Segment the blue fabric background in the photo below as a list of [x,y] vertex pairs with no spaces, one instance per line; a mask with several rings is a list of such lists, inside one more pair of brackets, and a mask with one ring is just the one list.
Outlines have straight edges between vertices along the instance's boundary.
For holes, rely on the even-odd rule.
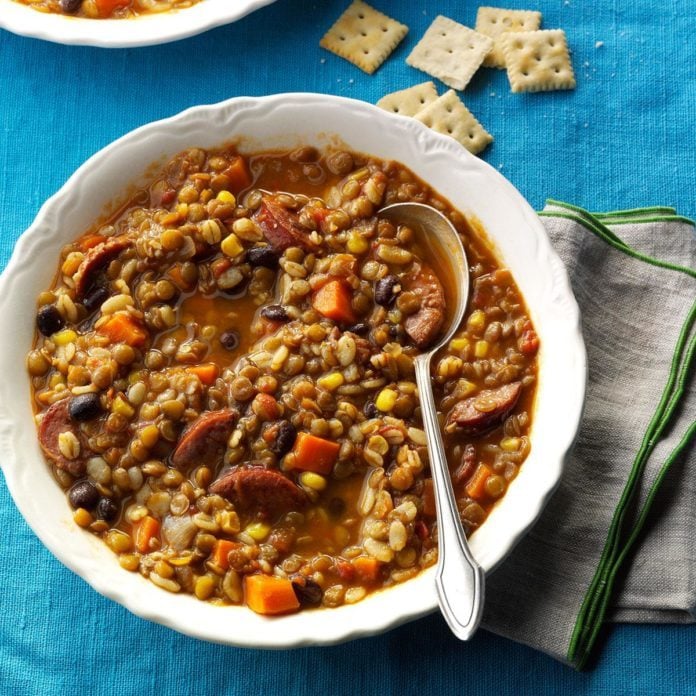
[[[102,597],[57,562],[40,544],[20,517],[0,477],[0,694],[363,694],[545,694],[696,693],[696,628],[624,626],[613,629],[595,671],[580,675],[541,654],[481,631],[468,646],[455,642],[437,614],[383,635],[334,647],[282,652],[244,650],[203,643],[142,620]],[[428,79],[403,61],[438,12],[472,26],[478,3],[452,0],[407,2],[375,0],[376,6],[411,27],[406,40],[373,77],[319,48],[318,40],[347,4],[347,0],[281,0],[238,23],[189,40],[154,48],[113,51],[57,46],[0,32],[0,268],[6,263],[16,238],[31,222],[41,203],[91,154],[130,129],[195,104],[215,102],[234,95],[258,95],[286,91],[318,91],[375,101],[383,94]],[[683,215],[696,216],[695,79],[693,41],[696,30],[696,6],[689,2],[633,0],[504,0],[502,6],[542,10],[545,27],[566,29],[579,85],[575,91],[525,95],[510,94],[504,71],[481,70],[464,94],[465,102],[497,140],[482,156],[502,171],[538,209],[548,195],[595,210],[652,205],[675,205]]]

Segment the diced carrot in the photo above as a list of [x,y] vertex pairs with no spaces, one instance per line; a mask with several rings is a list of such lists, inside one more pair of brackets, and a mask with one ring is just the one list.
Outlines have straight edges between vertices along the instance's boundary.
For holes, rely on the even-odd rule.
[[230,180],[229,189],[232,193],[236,194],[250,186],[252,182],[246,163],[243,157],[239,156],[233,160],[228,168],[224,170],[223,174]]
[[338,322],[351,323],[355,323],[355,316],[351,304],[352,292],[348,285],[342,280],[331,280],[314,293],[312,299],[312,304],[315,309],[324,316]]
[[151,546],[151,539],[159,537],[160,527],[160,522],[151,516],[145,516],[134,528],[135,545],[137,550],[141,553],[147,553],[153,550]]
[[224,570],[229,569],[229,562],[228,557],[230,552],[242,546],[239,542],[232,541],[223,539],[219,539],[215,545],[211,560],[218,566]]
[[138,347],[142,346],[145,342],[148,336],[147,332],[137,320],[128,314],[122,313],[112,315],[107,321],[98,328],[98,332],[108,337],[114,343],[123,342],[131,346]]
[[436,517],[436,508],[433,483],[432,479],[425,479],[422,495],[423,503],[423,514],[429,517]]
[[339,453],[340,447],[338,443],[323,439],[302,431],[298,435],[293,448],[294,457],[293,468],[328,475],[331,471]]
[[115,9],[125,7],[130,4],[130,0],[95,0],[95,4],[100,17],[105,18],[110,16]]
[[212,385],[218,377],[219,369],[217,365],[213,363],[204,363],[202,364],[188,367],[186,371],[191,374],[198,376],[202,384],[208,385]]
[[479,500],[485,497],[485,485],[486,481],[492,473],[489,467],[483,464],[479,464],[473,475],[465,487],[465,491],[467,495],[475,500]]
[[82,251],[87,251],[92,248],[106,241],[106,238],[102,235],[96,234],[94,235],[89,235],[83,238],[79,242],[79,246]]
[[256,613],[267,615],[271,615],[287,613],[299,609],[300,604],[292,585],[291,581],[285,578],[260,574],[246,575],[244,581],[246,605]]
[[356,572],[356,575],[359,580],[365,583],[376,583],[380,580],[381,570],[381,566],[380,562],[373,558],[365,556],[360,556],[352,560],[352,564]]

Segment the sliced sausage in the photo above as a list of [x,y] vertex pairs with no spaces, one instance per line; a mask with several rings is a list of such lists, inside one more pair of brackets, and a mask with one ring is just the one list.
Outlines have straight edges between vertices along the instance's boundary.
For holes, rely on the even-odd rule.
[[120,253],[132,244],[129,240],[124,236],[111,238],[87,251],[74,277],[76,295],[78,299],[84,297],[91,287],[98,273],[102,269]]
[[276,251],[281,253],[286,249],[292,246],[298,246],[308,250],[315,250],[315,245],[309,240],[309,231],[300,225],[298,215],[276,203],[271,198],[265,197],[261,206],[255,214],[254,218],[271,247]]
[[63,399],[49,406],[44,415],[38,429],[39,442],[44,452],[55,464],[58,468],[66,471],[75,476],[81,475],[84,471],[85,465],[84,453],[80,451],[80,456],[74,459],[68,459],[61,452],[59,446],[59,437],[61,433],[70,432],[81,442],[79,426],[71,420],[69,410],[69,399]]
[[198,464],[212,464],[223,455],[226,447],[227,441],[238,418],[238,412],[234,409],[228,408],[216,411],[206,412],[202,414],[190,425],[185,429],[171,456],[171,461],[174,466],[184,469]]
[[402,288],[420,297],[421,305],[418,311],[407,318],[404,324],[405,331],[414,342],[418,348],[423,349],[432,344],[438,336],[445,319],[445,294],[441,284],[431,267],[426,264],[416,264],[412,270],[402,278]]
[[462,484],[470,478],[476,467],[477,462],[476,449],[474,445],[469,442],[465,447],[459,464],[452,477],[454,484]]
[[483,390],[477,395],[458,402],[450,411],[447,418],[446,428],[451,429],[458,427],[468,432],[479,433],[500,424],[516,405],[522,390],[522,382],[514,382],[492,390]]
[[257,510],[266,515],[272,515],[293,510],[301,510],[308,502],[308,497],[304,491],[278,471],[266,469],[259,466],[236,467],[228,471],[210,485],[209,491],[227,498],[243,509]]

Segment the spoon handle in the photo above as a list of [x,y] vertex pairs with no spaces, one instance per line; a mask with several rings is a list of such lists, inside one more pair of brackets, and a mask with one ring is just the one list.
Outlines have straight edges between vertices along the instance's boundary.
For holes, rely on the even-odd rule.
[[430,370],[430,354],[422,354],[415,359],[416,379],[419,391],[423,423],[426,436],[435,496],[438,524],[438,561],[436,571],[436,585],[441,611],[455,636],[462,640],[467,640],[475,633],[481,618],[484,596],[484,572],[472,555],[462,528],[450,477],[432,389]]

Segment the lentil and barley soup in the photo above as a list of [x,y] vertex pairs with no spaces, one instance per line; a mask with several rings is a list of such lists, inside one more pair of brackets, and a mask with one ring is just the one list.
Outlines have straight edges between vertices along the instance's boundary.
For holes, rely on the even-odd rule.
[[93,19],[123,19],[187,8],[202,0],[15,0],[23,4],[27,5],[40,12],[60,14]]
[[530,414],[536,385],[538,339],[510,272],[500,266],[483,234],[402,165],[343,150],[300,149],[242,156],[231,146],[217,151],[187,150],[170,161],[158,176],[106,222],[96,225],[63,249],[56,282],[38,297],[37,338],[26,362],[32,380],[39,440],[59,484],[65,489],[77,524],[102,538],[126,570],[139,573],[161,588],[221,604],[242,604],[263,615],[355,603],[371,591],[410,579],[437,559],[437,531],[432,486],[414,376],[413,356],[438,341],[452,287],[421,232],[380,219],[379,208],[404,199],[431,204],[448,215],[461,235],[469,257],[472,292],[466,320],[433,365],[433,380],[462,521],[468,534],[478,527],[507,488],[529,451]]

